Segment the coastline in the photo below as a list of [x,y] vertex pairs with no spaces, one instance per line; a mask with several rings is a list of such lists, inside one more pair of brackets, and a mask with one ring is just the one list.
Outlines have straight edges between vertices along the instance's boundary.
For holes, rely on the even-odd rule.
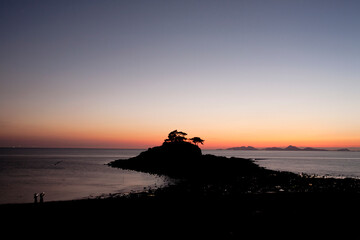
[[163,161],[144,164],[144,158],[139,157],[111,162],[110,166],[162,175],[177,179],[174,183],[164,187],[126,195],[110,195],[104,198],[49,202],[41,204],[10,204],[0,205],[0,210],[10,226],[28,228],[32,231],[39,231],[44,228],[49,229],[60,226],[68,232],[72,231],[81,234],[89,234],[82,229],[77,228],[79,224],[95,229],[91,230],[100,234],[116,231],[140,237],[160,236],[165,238],[170,234],[180,236],[216,236],[228,238],[237,237],[245,233],[260,234],[256,229],[270,229],[276,226],[285,228],[317,231],[313,228],[304,229],[305,226],[321,224],[334,225],[342,230],[341,226],[350,226],[360,213],[358,203],[360,199],[360,180],[348,178],[344,179],[322,178],[315,178],[307,175],[301,176],[294,173],[270,170],[260,167],[250,159],[230,158],[207,155],[203,155],[194,162],[192,158],[179,162],[175,161],[167,165]]

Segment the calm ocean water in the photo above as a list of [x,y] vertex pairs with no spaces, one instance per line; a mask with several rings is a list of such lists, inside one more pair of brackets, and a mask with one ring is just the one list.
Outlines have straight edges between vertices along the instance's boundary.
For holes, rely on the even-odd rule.
[[[33,201],[33,193],[38,192],[45,192],[45,201],[66,200],[94,197],[111,193],[124,193],[132,191],[141,191],[145,187],[163,186],[167,180],[153,175],[132,171],[128,171],[109,167],[105,164],[117,159],[124,159],[138,155],[142,150],[106,149],[0,149],[0,204],[9,203],[25,203]],[[360,178],[360,152],[342,152],[330,151],[326,152],[286,151],[245,151],[223,150],[203,150],[203,154],[212,154],[220,156],[249,158],[258,159],[256,161],[259,165],[269,169],[289,171],[299,173],[315,174],[320,176],[329,175],[335,177],[353,177]]]
[[213,150],[203,151],[203,153],[213,154],[220,156],[235,157],[256,159],[256,163],[261,166],[270,169],[275,170],[288,171],[298,173],[304,173],[313,175],[334,177],[339,178],[344,178],[348,177],[355,178],[360,178],[360,152],[358,151],[345,152],[337,151],[248,151],[226,150]]
[[33,202],[33,193],[45,192],[45,201],[65,200],[78,199],[98,196],[111,193],[126,193],[132,191],[139,191],[146,187],[151,187],[160,186],[167,183],[164,179],[153,175],[132,171],[128,171],[114,168],[104,165],[112,161],[118,159],[125,159],[139,154],[142,150],[97,149],[0,149],[0,204],[9,203],[22,203]]

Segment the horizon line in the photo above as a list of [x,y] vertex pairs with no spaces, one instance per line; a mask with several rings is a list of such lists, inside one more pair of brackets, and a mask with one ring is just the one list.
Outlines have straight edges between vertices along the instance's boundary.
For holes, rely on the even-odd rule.
[[[67,147],[47,146],[0,146],[0,149],[94,149],[115,150],[145,150],[149,148],[155,147],[157,146],[141,147]],[[290,145],[284,146],[259,147],[253,147],[258,150],[264,150],[267,148],[285,148],[291,146],[299,148],[310,148],[323,150],[330,149],[360,149],[360,146],[356,146],[348,147],[344,146],[340,147],[330,147],[332,146],[324,147],[318,147],[300,146]],[[226,147],[218,147],[202,148],[199,146],[202,150],[226,150],[230,148],[248,147],[252,147],[254,146],[248,145],[249,146],[243,145],[242,146]],[[248,151],[252,151],[250,150],[245,150]]]

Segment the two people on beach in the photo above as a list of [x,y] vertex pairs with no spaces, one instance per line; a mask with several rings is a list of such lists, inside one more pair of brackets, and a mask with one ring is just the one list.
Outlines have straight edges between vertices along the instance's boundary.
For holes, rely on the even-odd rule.
[[38,197],[40,197],[40,203],[43,203],[44,201],[45,192],[41,192],[40,194],[38,193],[34,193],[34,203],[37,204],[38,202]]

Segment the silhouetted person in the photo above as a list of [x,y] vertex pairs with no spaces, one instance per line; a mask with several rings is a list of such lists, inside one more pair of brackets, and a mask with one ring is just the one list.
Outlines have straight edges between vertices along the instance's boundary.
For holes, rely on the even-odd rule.
[[34,193],[34,204],[37,204],[38,202],[38,198],[39,194],[38,193]]
[[44,201],[44,197],[45,193],[43,192],[41,193],[40,194],[40,203],[43,203]]

